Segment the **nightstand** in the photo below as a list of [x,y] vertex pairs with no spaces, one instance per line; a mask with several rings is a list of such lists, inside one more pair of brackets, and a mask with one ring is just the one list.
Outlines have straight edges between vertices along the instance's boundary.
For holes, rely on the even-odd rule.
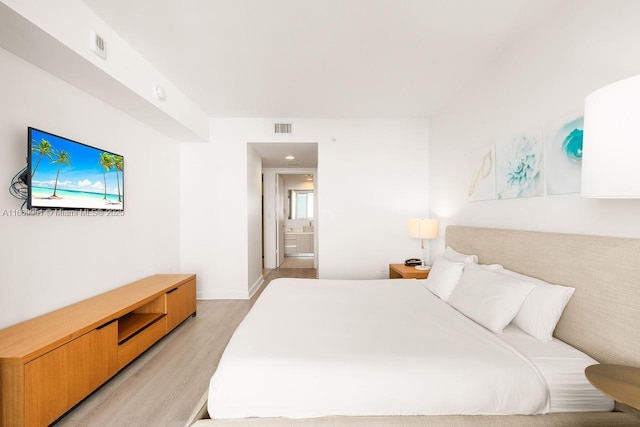
[[418,270],[412,266],[406,266],[403,264],[389,264],[389,279],[424,279],[428,277],[430,270]]
[[632,407],[636,409],[640,409],[640,368],[619,365],[607,364],[590,365],[585,370],[585,375],[591,384],[606,395],[619,402]]

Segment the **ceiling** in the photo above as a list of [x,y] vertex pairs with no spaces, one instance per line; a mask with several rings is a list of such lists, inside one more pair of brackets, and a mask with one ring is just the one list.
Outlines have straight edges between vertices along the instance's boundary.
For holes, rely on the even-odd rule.
[[[317,168],[318,162],[318,158],[317,143],[250,143],[249,146],[255,150],[262,159],[262,168]],[[285,158],[292,155],[295,159],[289,160]]]
[[100,17],[198,105],[212,117],[236,117],[325,118],[426,117],[438,111],[451,98],[462,91],[475,75],[562,5],[574,0],[138,0],[82,0]]

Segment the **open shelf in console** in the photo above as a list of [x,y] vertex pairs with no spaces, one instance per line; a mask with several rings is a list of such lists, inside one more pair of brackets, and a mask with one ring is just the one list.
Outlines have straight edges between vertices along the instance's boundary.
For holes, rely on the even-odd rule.
[[165,315],[164,313],[140,313],[132,312],[118,319],[118,344],[121,344],[134,335]]
[[144,330],[166,315],[166,310],[165,295],[163,294],[147,302],[143,305],[122,316],[118,320],[118,345],[122,345],[128,340]]

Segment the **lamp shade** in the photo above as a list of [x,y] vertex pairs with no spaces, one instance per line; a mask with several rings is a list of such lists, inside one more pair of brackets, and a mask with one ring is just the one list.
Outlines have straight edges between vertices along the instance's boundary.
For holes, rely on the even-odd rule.
[[638,163],[640,156],[640,76],[635,76],[606,86],[590,94],[585,101],[584,129],[581,194],[584,197],[599,198],[640,198],[640,167]]
[[427,239],[432,239],[438,237],[438,220],[434,219],[410,219],[408,225],[409,233],[410,237],[416,238]]

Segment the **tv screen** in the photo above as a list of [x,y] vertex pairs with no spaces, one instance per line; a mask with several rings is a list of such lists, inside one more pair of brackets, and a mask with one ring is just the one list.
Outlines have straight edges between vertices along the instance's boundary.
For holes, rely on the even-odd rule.
[[124,210],[124,160],[123,156],[74,141],[53,134],[29,127],[28,132],[28,195],[27,204],[28,208],[55,209]]

